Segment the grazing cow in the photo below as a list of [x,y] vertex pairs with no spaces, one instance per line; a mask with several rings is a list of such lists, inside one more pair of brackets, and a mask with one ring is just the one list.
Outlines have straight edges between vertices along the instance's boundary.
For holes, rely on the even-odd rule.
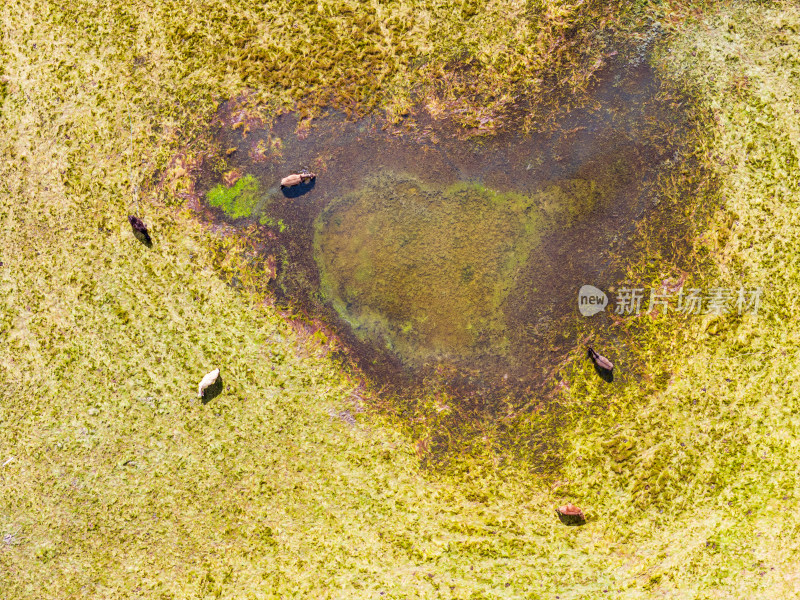
[[571,503],[565,505],[556,509],[556,512],[562,522],[568,525],[582,525],[586,520],[584,513],[580,508]]
[[613,371],[614,367],[613,363],[609,360],[603,356],[599,354],[591,347],[587,347],[589,357],[592,359],[596,366],[603,370],[610,372]]
[[128,215],[128,219],[136,237],[143,241],[146,245],[150,246],[152,243],[146,226],[142,220],[136,216],[132,215]]
[[198,389],[198,398],[203,398],[206,389],[214,384],[217,380],[219,376],[220,372],[219,367],[205,375],[199,384]]
[[308,171],[304,170],[299,173],[295,173],[283,178],[280,184],[281,189],[298,185],[315,179],[316,175]]

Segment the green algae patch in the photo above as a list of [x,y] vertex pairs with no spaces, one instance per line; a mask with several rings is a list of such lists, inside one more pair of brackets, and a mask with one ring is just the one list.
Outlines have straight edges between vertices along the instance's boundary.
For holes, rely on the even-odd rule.
[[515,274],[540,241],[539,233],[545,217],[532,198],[512,193],[499,193],[479,185],[460,183],[440,190],[409,176],[385,175],[372,178],[362,187],[330,204],[316,222],[315,257],[320,268],[323,293],[362,341],[383,343],[407,363],[416,364],[433,356],[467,357],[486,353],[503,354],[509,349],[503,306],[514,285]]
[[259,217],[258,222],[259,224],[268,226],[276,228],[280,232],[284,232],[286,229],[286,225],[282,219],[276,219],[265,214],[263,214]]
[[232,187],[228,187],[223,184],[218,184],[206,194],[207,203],[213,207],[221,208],[227,217],[234,219],[246,218],[263,211],[267,204],[261,192],[258,180],[253,175],[247,175],[240,178]]

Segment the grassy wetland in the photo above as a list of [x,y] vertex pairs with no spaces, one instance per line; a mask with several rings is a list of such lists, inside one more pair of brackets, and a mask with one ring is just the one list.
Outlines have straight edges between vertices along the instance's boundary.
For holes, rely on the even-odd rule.
[[[418,1],[374,2],[63,2],[11,0],[0,6],[0,288],[0,588],[8,598],[791,598],[800,593],[796,523],[800,370],[797,322],[798,145],[800,141],[800,9],[790,3]],[[579,316],[574,310],[579,285],[655,287],[680,283],[696,288],[763,289],[758,315]],[[646,136],[618,161],[578,158],[583,170],[538,178],[536,168],[572,163],[568,149],[583,147],[566,116],[596,109],[612,133],[635,121]],[[421,254],[458,256],[434,272],[451,291],[440,298],[412,280],[407,292],[437,314],[461,316],[436,328],[385,283],[391,257],[408,244]],[[365,340],[346,320],[371,322],[392,345],[386,359],[414,366],[446,352],[455,359],[411,374],[411,394],[392,390],[364,358]],[[651,70],[658,82],[639,119],[596,96],[615,68]],[[368,161],[357,181],[337,181],[337,169],[358,154],[333,154],[333,140],[370,148],[429,148],[392,154],[403,169],[380,172]],[[480,250],[426,233],[406,242],[394,215],[411,222],[424,202],[436,219],[480,234]],[[536,288],[537,275],[571,303],[572,315],[544,312],[520,290]],[[477,373],[472,362],[515,365],[514,379],[529,356],[537,375],[514,389],[496,381],[502,370]],[[303,167],[318,173],[303,195],[282,194],[275,178]],[[585,356],[583,343],[593,344],[616,363],[614,383],[601,381]],[[557,138],[531,169],[503,147]],[[207,404],[197,400],[197,381],[215,366],[222,370],[223,392]],[[567,528],[552,510],[570,501],[585,510],[586,525]],[[371,226],[390,233],[383,249],[356,261]],[[608,190],[637,210],[615,231]],[[142,216],[154,241],[150,249],[132,237],[127,214]],[[536,271],[527,260],[543,248],[552,250]],[[586,211],[608,216],[581,226]],[[472,312],[450,302],[460,294]],[[569,282],[572,273],[600,278]],[[363,238],[342,235],[345,225]]]

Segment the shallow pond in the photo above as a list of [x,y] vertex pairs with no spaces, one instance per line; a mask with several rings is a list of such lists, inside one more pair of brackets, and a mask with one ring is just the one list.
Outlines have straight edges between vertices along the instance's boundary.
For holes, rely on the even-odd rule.
[[[232,102],[221,107],[215,133],[220,148],[228,151],[224,166],[207,170],[199,186],[206,191],[205,216],[243,228],[259,223],[265,240],[265,251],[278,260],[274,292],[331,324],[364,371],[378,383],[413,387],[437,377],[457,393],[493,390],[525,395],[546,381],[560,361],[580,344],[576,293],[584,283],[604,288],[620,283],[626,265],[646,258],[636,253],[638,224],[658,212],[657,180],[680,166],[677,158],[689,128],[687,115],[669,105],[670,98],[646,64],[618,66],[596,84],[590,104],[557,114],[546,131],[525,135],[509,132],[487,139],[462,140],[446,123],[417,119],[413,128],[382,128],[373,119],[350,122],[336,115],[321,119],[307,131],[289,114],[263,128],[248,128],[241,107]],[[305,168],[317,173],[314,182],[281,191],[280,177]],[[607,314],[593,316],[592,326],[600,330],[608,321]]]

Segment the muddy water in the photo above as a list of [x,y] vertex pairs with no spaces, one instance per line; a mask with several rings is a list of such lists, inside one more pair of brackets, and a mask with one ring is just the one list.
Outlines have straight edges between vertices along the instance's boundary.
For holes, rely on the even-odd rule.
[[[408,389],[438,381],[464,397],[513,391],[520,400],[546,381],[560,361],[578,345],[577,290],[585,283],[604,288],[619,283],[625,264],[644,259],[635,253],[637,224],[655,213],[657,179],[676,167],[676,157],[688,128],[688,118],[662,101],[660,84],[646,65],[616,68],[598,83],[588,106],[563,111],[545,132],[524,136],[511,131],[489,139],[464,141],[445,124],[420,120],[418,127],[402,132],[382,130],[374,120],[350,122],[335,116],[317,121],[312,129],[297,136],[297,120],[287,115],[261,130],[235,126],[240,117],[234,104],[222,107],[216,135],[221,148],[233,149],[223,170],[235,169],[258,180],[257,190],[248,179],[248,198],[225,206],[222,170],[208,172],[200,183],[216,207],[205,211],[209,217],[241,227],[260,222],[267,252],[278,259],[277,279],[272,284],[277,295],[330,322],[362,369],[378,384]],[[281,191],[279,178],[304,167],[317,173],[315,182]],[[593,316],[592,326],[601,331],[607,316]]]

